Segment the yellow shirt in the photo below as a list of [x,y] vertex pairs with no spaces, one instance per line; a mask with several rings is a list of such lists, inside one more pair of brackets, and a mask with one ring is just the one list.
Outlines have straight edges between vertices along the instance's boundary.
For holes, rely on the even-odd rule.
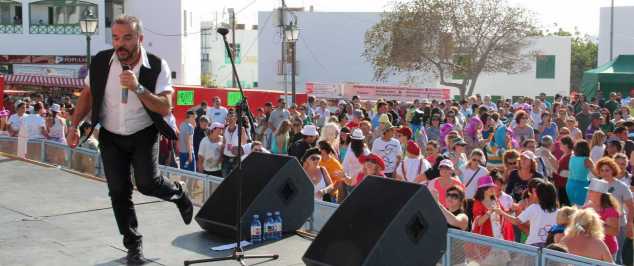
[[320,166],[324,167],[330,176],[332,180],[333,183],[340,182],[341,178],[335,174],[339,172],[343,172],[343,167],[341,163],[336,159],[332,157],[328,159],[324,158],[320,161]]

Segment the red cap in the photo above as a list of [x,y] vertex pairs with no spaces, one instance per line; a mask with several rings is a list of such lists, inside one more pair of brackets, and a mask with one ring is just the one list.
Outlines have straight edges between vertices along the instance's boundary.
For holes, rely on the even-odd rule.
[[408,139],[412,139],[411,138],[413,134],[413,132],[410,128],[406,127],[402,127],[398,129],[398,131],[399,133],[408,137]]
[[420,155],[421,150],[419,146],[415,141],[411,140],[409,140],[407,144],[407,152],[414,155]]
[[364,155],[359,158],[359,160],[362,164],[366,162],[367,161],[371,161],[377,164],[383,171],[385,168],[385,164],[383,159],[379,156],[373,153],[372,153],[368,155]]

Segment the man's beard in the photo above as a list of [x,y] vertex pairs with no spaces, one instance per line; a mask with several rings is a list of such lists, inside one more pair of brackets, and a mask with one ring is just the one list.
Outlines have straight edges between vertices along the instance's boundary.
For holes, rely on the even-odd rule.
[[[132,50],[129,50],[123,47],[119,47],[116,52],[117,52],[117,57],[119,61],[127,61],[135,57],[138,50],[138,46],[134,46]],[[127,54],[127,56],[123,57],[122,58],[119,54],[119,51],[125,51]]]

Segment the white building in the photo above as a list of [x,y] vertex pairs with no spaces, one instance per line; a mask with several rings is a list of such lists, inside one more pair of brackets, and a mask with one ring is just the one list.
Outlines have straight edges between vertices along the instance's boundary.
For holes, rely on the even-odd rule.
[[[351,82],[369,84],[377,83],[373,78],[374,70],[371,64],[361,55],[364,49],[364,40],[366,31],[379,21],[381,13],[321,12],[293,12],[297,17],[300,33],[297,45],[297,88],[299,92],[304,91],[304,82],[338,83]],[[557,93],[568,93],[570,88],[571,39],[567,37],[546,37],[534,40],[525,52],[539,51],[541,55],[538,71],[537,58],[531,63],[532,69],[521,74],[513,75],[498,73],[481,75],[476,85],[475,93],[507,96],[536,95],[543,91],[553,95]],[[283,85],[279,64],[281,55],[279,29],[274,26],[275,16],[274,12],[259,12],[260,31],[258,62],[259,86],[264,89],[281,89]],[[414,86],[421,87],[442,87],[436,78],[429,74],[422,74],[429,76]],[[388,78],[385,84],[402,84],[404,77],[399,75]],[[459,92],[453,90],[454,95]],[[537,72],[541,72],[539,78]]]
[[[210,22],[203,22],[201,38],[202,44],[201,43],[202,52],[201,57],[202,75],[206,75],[211,79],[211,83],[218,87],[233,87],[232,69],[228,55],[221,35],[216,32],[217,28]],[[240,80],[243,88],[251,88],[258,87],[258,40],[257,42],[258,34],[257,26],[246,28],[244,24],[237,24],[235,35],[236,56],[235,61]],[[233,46],[233,35],[231,31],[227,35],[228,42]]]
[[[622,54],[634,54],[634,29],[632,26],[632,18],[634,15],[634,6],[618,6],[614,8],[613,43],[613,59]],[[599,47],[598,56],[598,67],[610,61],[610,7],[604,7],[600,9]]]
[[200,84],[200,10],[197,6],[200,0],[38,0],[22,0],[20,1],[0,1],[0,73],[36,75],[40,74],[59,75],[70,78],[78,78],[86,70],[81,70],[85,62],[86,52],[86,37],[80,33],[79,22],[90,10],[96,15],[99,22],[98,31],[92,38],[91,47],[91,55],[101,50],[112,48],[110,23],[114,18],[123,13],[139,17],[144,25],[144,45],[147,50],[165,59],[171,68],[175,84]]

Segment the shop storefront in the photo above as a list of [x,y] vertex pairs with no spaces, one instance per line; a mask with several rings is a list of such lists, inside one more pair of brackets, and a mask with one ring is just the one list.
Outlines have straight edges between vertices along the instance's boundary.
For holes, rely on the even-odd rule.
[[76,95],[83,88],[84,84],[83,80],[87,73],[85,65],[86,61],[86,57],[82,56],[57,56],[13,55],[0,55],[0,73],[4,78],[4,93],[8,95],[22,95],[35,93],[42,94],[52,97],[56,97]]

